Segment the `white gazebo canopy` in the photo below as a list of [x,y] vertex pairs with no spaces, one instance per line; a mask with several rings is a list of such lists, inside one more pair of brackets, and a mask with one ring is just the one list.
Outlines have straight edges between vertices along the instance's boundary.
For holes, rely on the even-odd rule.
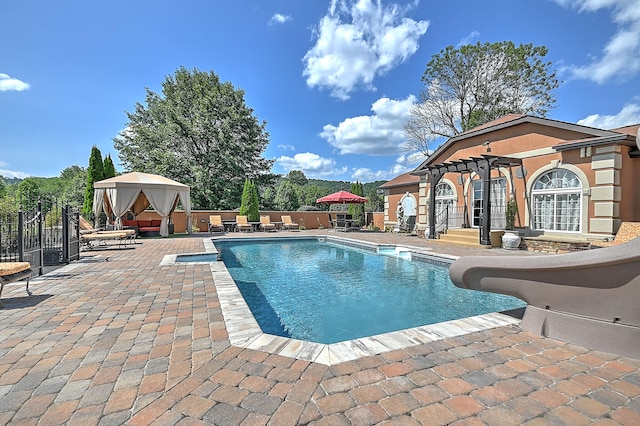
[[96,218],[104,211],[111,213],[116,217],[116,229],[122,229],[122,218],[129,210],[136,216],[146,209],[149,205],[157,211],[161,217],[160,236],[168,236],[168,220],[180,200],[187,216],[187,231],[191,233],[191,213],[190,190],[189,186],[158,175],[136,172],[132,172],[100,181],[94,183],[94,199],[93,208]]

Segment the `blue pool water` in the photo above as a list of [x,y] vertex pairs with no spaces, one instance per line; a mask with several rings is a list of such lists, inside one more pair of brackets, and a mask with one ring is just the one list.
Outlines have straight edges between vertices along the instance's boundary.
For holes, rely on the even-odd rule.
[[217,253],[202,253],[200,254],[185,254],[176,256],[176,262],[216,262],[218,257]]
[[447,265],[408,260],[404,254],[392,251],[387,255],[380,255],[332,243],[313,240],[279,240],[246,242],[216,240],[215,244],[224,263],[264,332],[287,337],[327,344],[487,313],[523,307],[525,302],[509,296],[459,289],[450,282]]

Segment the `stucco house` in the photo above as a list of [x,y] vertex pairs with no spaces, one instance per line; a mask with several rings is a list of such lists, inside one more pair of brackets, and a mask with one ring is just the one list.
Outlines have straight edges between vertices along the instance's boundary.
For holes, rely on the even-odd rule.
[[617,129],[605,130],[533,116],[510,114],[450,138],[412,172],[399,176],[381,186],[385,196],[385,224],[393,225],[398,207],[408,196],[414,198],[417,206],[416,232],[427,238],[443,237],[454,229],[466,229],[474,235],[480,245],[495,246],[495,234],[503,231],[507,225],[505,213],[508,201],[514,199],[517,206],[515,228],[525,239],[525,246],[536,241],[586,242],[613,237],[622,221],[640,221],[640,143],[638,135],[640,124]]

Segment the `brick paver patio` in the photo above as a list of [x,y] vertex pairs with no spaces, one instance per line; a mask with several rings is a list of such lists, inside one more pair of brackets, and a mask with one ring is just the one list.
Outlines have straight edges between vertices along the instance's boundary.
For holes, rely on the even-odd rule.
[[[396,425],[640,425],[640,360],[594,351],[527,333],[514,325],[468,334],[329,366],[231,346],[209,266],[197,264],[158,266],[165,254],[202,252],[204,234],[190,238],[150,239],[124,249],[83,252],[81,260],[32,281],[33,297],[25,296],[23,283],[8,285],[3,293],[4,309],[0,310],[0,424],[165,425],[263,425],[267,424],[360,425],[381,424]],[[347,237],[425,247],[451,255],[505,255],[502,249],[482,250],[435,245],[427,241],[390,234],[351,234]]]

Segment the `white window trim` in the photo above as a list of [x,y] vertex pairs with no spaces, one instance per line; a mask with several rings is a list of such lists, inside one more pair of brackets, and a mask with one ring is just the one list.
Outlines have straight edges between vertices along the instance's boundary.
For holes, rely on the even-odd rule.
[[[589,200],[590,188],[588,179],[585,173],[575,165],[565,164],[560,165],[554,162],[554,164],[549,164],[536,170],[527,181],[526,188],[526,192],[524,197],[526,206],[525,215],[525,221],[531,229],[547,233],[568,234],[573,235],[588,233],[584,225],[588,223],[589,205]],[[572,172],[577,176],[580,181],[582,186],[581,193],[581,199],[580,231],[543,230],[538,230],[533,227],[533,220],[532,216],[534,207],[532,203],[534,192],[541,193],[543,192],[532,190],[535,184],[541,176],[555,169],[564,169]],[[564,190],[554,192],[559,193]],[[573,190],[569,192],[577,192]]]

